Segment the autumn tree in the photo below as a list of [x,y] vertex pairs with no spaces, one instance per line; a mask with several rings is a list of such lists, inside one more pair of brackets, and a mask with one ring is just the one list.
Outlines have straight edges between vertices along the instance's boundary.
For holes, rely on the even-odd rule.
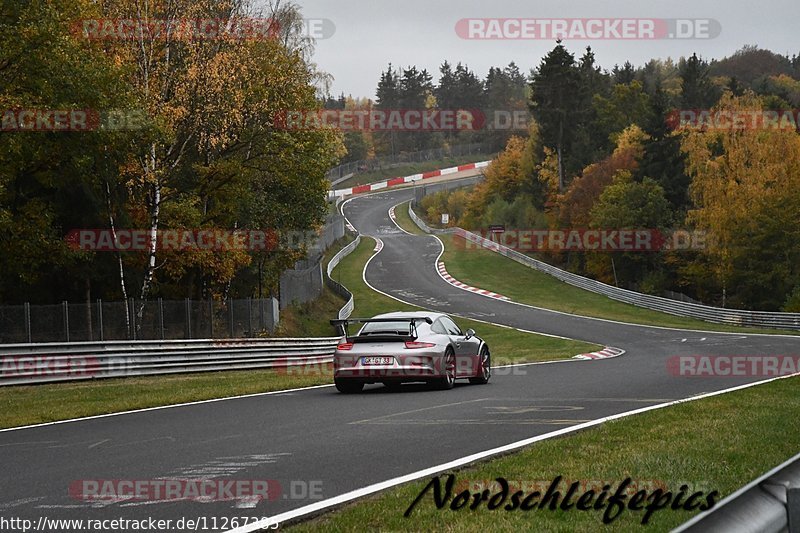
[[[689,211],[689,220],[709,235],[706,254],[716,279],[725,291],[727,305],[766,310],[780,308],[793,288],[800,283],[800,249],[797,245],[800,228],[800,137],[792,124],[785,127],[700,128],[689,130],[684,136],[682,147],[687,156],[687,170],[692,179],[691,194],[696,207]],[[739,98],[726,93],[712,111],[743,115],[762,111],[761,101],[749,91]]]

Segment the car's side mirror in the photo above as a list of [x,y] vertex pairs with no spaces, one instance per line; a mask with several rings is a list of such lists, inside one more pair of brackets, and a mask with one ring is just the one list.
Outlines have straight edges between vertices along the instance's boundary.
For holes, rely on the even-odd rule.
[[474,336],[475,335],[475,331],[472,329],[468,329],[465,333],[466,338],[467,340]]

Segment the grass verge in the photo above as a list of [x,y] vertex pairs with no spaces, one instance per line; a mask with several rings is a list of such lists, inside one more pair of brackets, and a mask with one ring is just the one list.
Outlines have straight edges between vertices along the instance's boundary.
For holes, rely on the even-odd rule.
[[395,211],[395,221],[399,227],[412,234],[417,235],[426,235],[409,216],[408,211],[409,201],[396,206]]
[[224,397],[265,392],[330,383],[330,378],[326,376],[300,375],[289,375],[271,370],[240,370],[234,371],[171,375],[167,376],[147,376],[80,382],[8,387],[0,388],[0,427],[4,428],[160,406]]
[[464,240],[456,236],[447,234],[439,236],[446,248],[442,258],[450,275],[462,282],[504,295],[517,302],[568,313],[646,325],[726,332],[786,334],[797,334],[797,332],[758,328],[746,328],[712,323],[663,313],[631,305],[564,283],[549,275],[521,264],[488,250],[466,247]]
[[[628,304],[564,283],[549,275],[521,264],[490,251],[473,247],[467,248],[464,240],[456,236],[446,234],[438,236],[446,247],[442,259],[446,263],[448,272],[459,281],[504,295],[517,302],[567,313],[646,325],[724,332],[780,334],[798,335],[797,331],[760,328],[740,327],[714,323],[667,314]],[[401,227],[416,234],[424,234],[406,213]],[[405,224],[410,224],[417,230],[412,232]],[[407,212],[407,203],[402,206]],[[437,225],[428,223],[433,227]]]
[[[795,454],[800,431],[796,418],[800,397],[796,392],[800,378],[794,377],[735,392],[695,401],[610,422],[574,435],[540,442],[518,453],[477,464],[454,473],[459,491],[468,482],[477,485],[483,483],[495,495],[499,486],[490,481],[502,476],[528,494],[536,490],[544,491],[556,476],[563,476],[561,491],[562,498],[571,482],[580,481],[599,493],[605,483],[613,485],[612,492],[627,476],[651,495],[657,486],[672,491],[675,498],[682,484],[688,484],[688,493],[703,491],[702,502],[710,491],[719,491],[717,501]],[[391,531],[535,531],[593,532],[600,529],[614,531],[644,530],[656,532],[668,531],[689,519],[698,511],[663,509],[653,513],[646,526],[641,523],[645,512],[626,509],[609,525],[602,524],[603,510],[551,510],[547,507],[528,511],[487,510],[485,502],[477,510],[463,509],[453,512],[448,506],[438,511],[429,491],[406,519],[402,515],[430,480],[425,479],[396,488],[291,528],[298,532],[316,530],[338,532],[372,530]]]

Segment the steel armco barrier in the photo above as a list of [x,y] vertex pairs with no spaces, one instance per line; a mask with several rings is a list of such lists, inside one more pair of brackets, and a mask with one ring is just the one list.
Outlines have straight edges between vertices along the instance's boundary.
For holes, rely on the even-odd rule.
[[697,532],[726,533],[777,533],[781,532],[796,533],[800,532],[800,453],[798,455],[740,489],[721,501],[709,511],[700,514],[676,529],[673,533],[693,533]]
[[18,344],[0,345],[0,386],[49,383],[63,381],[241,369],[283,368],[303,364],[323,364],[331,362],[339,337],[316,338],[282,338],[156,341],[126,341]]
[[349,317],[354,308],[354,302],[352,293],[344,286],[331,278],[331,272],[340,262],[345,257],[357,248],[360,242],[361,236],[357,235],[355,239],[336,254],[329,262],[326,269],[325,281],[329,288],[347,300],[345,304],[340,310],[338,314],[338,319],[345,319]]
[[687,302],[678,301],[619,288],[563,270],[533,258],[475,234],[461,228],[438,229],[429,227],[414,211],[409,202],[409,215],[422,230],[428,233],[447,233],[456,234],[479,247],[495,252],[527,266],[548,274],[568,284],[626,303],[679,316],[693,318],[715,323],[743,326],[800,330],[800,313],[789,313],[741,310],[720,308]]

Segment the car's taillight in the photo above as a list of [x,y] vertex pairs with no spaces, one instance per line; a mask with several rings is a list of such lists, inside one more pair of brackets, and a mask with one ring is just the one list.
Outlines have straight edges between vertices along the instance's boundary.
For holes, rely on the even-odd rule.
[[421,342],[411,341],[407,341],[405,344],[405,348],[410,349],[431,348],[436,345],[433,343]]
[[353,343],[345,342],[347,343],[342,343],[338,345],[336,349],[340,351],[347,351],[352,349],[353,347]]

